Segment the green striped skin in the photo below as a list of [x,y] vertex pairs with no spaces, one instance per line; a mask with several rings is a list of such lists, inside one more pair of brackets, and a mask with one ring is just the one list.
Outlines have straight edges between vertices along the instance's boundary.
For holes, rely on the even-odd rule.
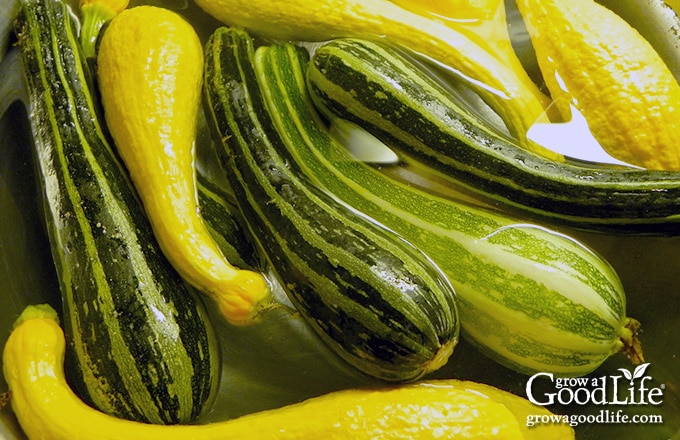
[[680,232],[680,172],[650,171],[610,166],[595,167],[569,160],[562,164],[527,151],[496,134],[457,101],[456,97],[432,79],[428,72],[395,49],[380,43],[351,39],[340,39],[329,42],[316,50],[308,76],[309,86],[314,100],[322,111],[354,122],[395,146],[405,159],[427,164],[441,179],[493,202],[499,202],[539,219],[546,219],[582,229],[655,234],[675,234]]
[[633,342],[627,325],[637,323],[625,316],[625,295],[619,279],[611,266],[577,241],[542,227],[517,222],[511,218],[435,196],[391,178],[368,164],[353,159],[348,150],[334,141],[307,93],[305,79],[308,55],[291,45],[259,47],[255,57],[255,69],[271,117],[283,140],[284,150],[279,151],[291,167],[297,167],[307,176],[353,207],[387,226],[421,249],[438,264],[448,277],[457,293],[462,333],[469,341],[496,361],[522,373],[549,372],[562,376],[579,376],[594,370],[607,358]]
[[237,267],[245,269],[263,269],[264,265],[250,235],[240,214],[233,195],[223,189],[200,174],[197,175],[197,184],[199,205],[203,219],[210,233],[227,260],[231,262]]
[[221,27],[212,36],[206,47],[205,105],[213,136],[220,145],[217,152],[240,208],[250,227],[254,238],[267,257],[290,298],[300,313],[328,346],[358,370],[370,376],[389,381],[413,380],[445,363],[458,340],[458,323],[454,292],[441,272],[426,258],[398,236],[319,190],[287,166],[276,152],[281,141],[268,118],[252,69],[253,43],[246,32]]
[[25,0],[22,4],[17,30],[28,89],[31,120],[49,238],[61,289],[63,308],[62,324],[68,341],[67,354],[69,381],[82,398],[102,411],[123,418],[161,424],[185,423],[194,420],[209,407],[216,393],[219,377],[219,348],[205,309],[194,291],[189,290],[163,256],[152,234],[151,229],[129,180],[106,138],[97,119],[97,107],[87,86],[92,84],[87,65],[82,61],[75,27],[63,2],[49,0]]

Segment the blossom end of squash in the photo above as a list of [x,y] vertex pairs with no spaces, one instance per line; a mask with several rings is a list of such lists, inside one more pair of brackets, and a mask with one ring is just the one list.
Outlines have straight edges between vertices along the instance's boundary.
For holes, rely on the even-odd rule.
[[263,312],[269,309],[274,301],[272,293],[268,283],[264,276],[258,272],[247,270],[238,270],[225,288],[214,296],[222,316],[231,324],[237,326],[249,326],[257,323],[260,319]]

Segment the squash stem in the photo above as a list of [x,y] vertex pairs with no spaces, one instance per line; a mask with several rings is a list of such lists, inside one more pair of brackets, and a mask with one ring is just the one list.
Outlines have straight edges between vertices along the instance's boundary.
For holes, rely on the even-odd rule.
[[10,403],[11,397],[11,391],[6,391],[2,393],[0,393],[0,411],[1,411]]
[[630,359],[633,364],[637,365],[644,362],[644,358],[640,341],[637,336],[640,330],[641,326],[640,322],[633,318],[627,318],[627,322],[621,335],[620,339],[623,344],[622,352]]
[[81,5],[81,10],[83,18],[80,39],[84,55],[88,58],[94,57],[96,53],[96,45],[98,37],[103,26],[117,14],[111,7],[102,2],[96,2],[88,4]]
[[30,305],[25,308],[15,321],[13,325],[13,329],[17,327],[24,322],[30,319],[51,319],[57,322],[59,322],[58,314],[54,308],[48,304],[38,304],[36,305]]

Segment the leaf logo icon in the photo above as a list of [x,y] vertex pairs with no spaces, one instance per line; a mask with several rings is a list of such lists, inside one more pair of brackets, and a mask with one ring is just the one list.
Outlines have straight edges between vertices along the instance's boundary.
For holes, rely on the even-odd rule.
[[632,383],[633,377],[631,373],[627,369],[623,368],[619,368],[618,370],[622,372],[624,376],[627,379]]
[[650,363],[645,363],[638,365],[635,369],[633,375],[633,379],[639,378],[643,377],[646,370]]
[[644,376],[646,370],[651,363],[644,363],[637,366],[632,373],[629,370],[622,368],[617,369],[622,372],[625,378],[629,380],[630,384],[633,385],[634,379],[640,378]]

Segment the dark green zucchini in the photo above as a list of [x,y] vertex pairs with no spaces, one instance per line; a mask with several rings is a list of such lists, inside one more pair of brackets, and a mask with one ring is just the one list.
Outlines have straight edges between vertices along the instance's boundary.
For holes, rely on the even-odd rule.
[[530,374],[545,372],[561,376],[579,376],[593,371],[613,354],[622,350],[637,363],[641,360],[640,347],[634,336],[640,323],[626,316],[626,295],[616,272],[607,262],[578,241],[549,229],[502,214],[434,195],[390,177],[367,163],[355,160],[351,152],[336,140],[315,109],[307,92],[305,76],[308,65],[308,53],[288,43],[284,45],[259,46],[255,55],[255,72],[270,116],[282,139],[280,152],[286,162],[351,206],[387,226],[424,251],[446,274],[456,290],[462,334],[474,345],[493,359],[519,372]]
[[352,121],[394,146],[404,159],[426,164],[439,180],[477,195],[493,203],[498,202],[534,217],[583,229],[637,233],[671,234],[680,233],[680,172],[651,171],[629,168],[580,164],[572,160],[557,162],[522,149],[506,138],[495,133],[468,110],[424,69],[401,52],[385,43],[352,39],[340,39],[329,42],[316,50],[308,74],[308,82],[314,103],[325,113]]
[[233,262],[235,266],[250,270],[265,270],[265,264],[259,250],[255,247],[251,236],[235,201],[235,197],[217,160],[214,147],[205,118],[204,112],[200,111],[199,116],[199,135],[196,141],[196,183],[198,199],[202,217],[212,237],[228,261]]
[[219,376],[219,348],[203,304],[194,292],[189,289],[163,256],[152,234],[151,228],[124,168],[113,151],[98,118],[98,108],[92,93],[92,76],[81,54],[76,29],[70,12],[63,2],[50,0],[23,0],[16,28],[28,92],[28,104],[48,233],[62,296],[62,322],[67,338],[68,379],[80,396],[96,408],[122,418],[161,424],[185,423],[194,420],[208,409],[216,393]]
[[206,46],[205,103],[209,124],[218,147],[217,153],[235,194],[237,203],[251,230],[255,241],[264,252],[294,305],[310,325],[333,350],[357,369],[371,376],[391,381],[413,380],[444,365],[458,340],[458,322],[454,291],[444,276],[431,261],[396,234],[321,191],[287,165],[277,153],[281,140],[268,115],[253,70],[253,42],[246,32],[222,27],[215,31]]

